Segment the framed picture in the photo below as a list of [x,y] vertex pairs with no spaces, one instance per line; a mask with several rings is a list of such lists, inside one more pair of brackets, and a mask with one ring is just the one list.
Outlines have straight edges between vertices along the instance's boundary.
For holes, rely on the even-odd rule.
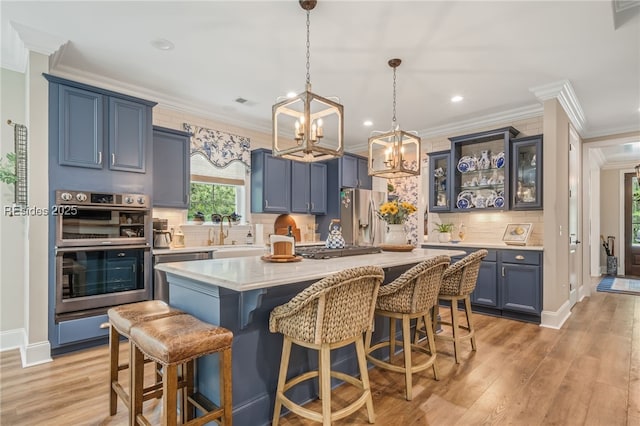
[[532,229],[533,225],[530,223],[521,223],[517,224],[507,224],[502,240],[507,244],[512,245],[526,245]]

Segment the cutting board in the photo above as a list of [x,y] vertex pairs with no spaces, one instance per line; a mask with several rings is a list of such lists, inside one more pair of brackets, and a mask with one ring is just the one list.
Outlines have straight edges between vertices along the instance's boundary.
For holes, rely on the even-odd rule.
[[276,235],[288,235],[288,226],[292,226],[292,232],[296,242],[301,242],[301,235],[300,230],[297,225],[293,217],[287,214],[284,214],[277,217],[274,223],[274,228]]

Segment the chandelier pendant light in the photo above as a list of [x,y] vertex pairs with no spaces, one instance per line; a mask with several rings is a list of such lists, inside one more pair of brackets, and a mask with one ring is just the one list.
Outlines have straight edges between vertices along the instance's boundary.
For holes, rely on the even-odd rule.
[[401,64],[401,60],[396,58],[388,61],[389,66],[393,68],[393,114],[391,130],[384,132],[374,131],[368,141],[369,153],[368,157],[369,161],[368,174],[389,179],[420,175],[420,150],[421,141],[416,132],[401,131],[396,118],[396,68]]
[[317,95],[311,91],[310,70],[310,44],[309,40],[310,30],[310,12],[317,4],[317,0],[299,0],[300,5],[306,12],[307,17],[306,24],[307,31],[306,54],[306,84],[305,91],[294,97],[285,99],[272,106],[273,138],[272,152],[274,156],[305,162],[316,162],[341,157],[343,153],[343,136],[344,132],[343,117],[343,106],[335,100]]

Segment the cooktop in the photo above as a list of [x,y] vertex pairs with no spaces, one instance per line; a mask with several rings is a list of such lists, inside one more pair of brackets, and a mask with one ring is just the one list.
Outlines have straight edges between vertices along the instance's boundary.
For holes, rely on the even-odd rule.
[[296,247],[296,254],[310,259],[326,259],[336,257],[342,257],[347,256],[380,253],[381,249],[377,247],[369,246],[355,246],[346,246],[341,249],[334,249],[323,247],[314,246],[308,247]]

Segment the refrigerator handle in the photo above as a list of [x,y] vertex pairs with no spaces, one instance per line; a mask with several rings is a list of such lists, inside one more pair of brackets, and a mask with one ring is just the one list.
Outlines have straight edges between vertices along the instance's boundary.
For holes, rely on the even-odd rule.
[[376,221],[375,212],[375,207],[374,202],[372,197],[369,201],[369,212],[368,217],[369,215],[370,231],[370,242],[372,245],[375,244],[376,238],[376,234],[378,226]]

